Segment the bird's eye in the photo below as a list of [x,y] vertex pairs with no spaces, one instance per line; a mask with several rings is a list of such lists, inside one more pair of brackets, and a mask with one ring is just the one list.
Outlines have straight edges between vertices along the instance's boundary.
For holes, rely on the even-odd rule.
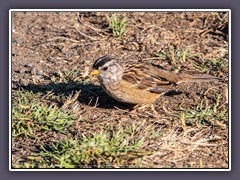
[[103,70],[105,71],[109,68],[106,66],[102,68],[104,69]]

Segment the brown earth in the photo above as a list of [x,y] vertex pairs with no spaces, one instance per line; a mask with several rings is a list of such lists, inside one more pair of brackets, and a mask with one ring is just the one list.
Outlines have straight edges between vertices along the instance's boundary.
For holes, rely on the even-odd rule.
[[[181,109],[195,109],[203,102],[211,107],[216,106],[219,111],[228,109],[228,13],[222,12],[130,12],[114,13],[121,17],[127,17],[128,23],[126,34],[119,38],[113,35],[105,15],[110,12],[13,12],[12,17],[12,81],[13,93],[21,88],[28,90],[40,91],[38,87],[46,87],[64,76],[60,73],[78,70],[79,76],[74,78],[81,84],[80,89],[61,89],[61,83],[55,84],[59,88],[54,92],[59,95],[69,96],[74,91],[81,90],[78,100],[78,115],[88,119],[92,124],[101,122],[104,126],[110,123],[116,123],[120,125],[125,121],[129,123],[143,120],[153,124],[158,129],[169,132],[167,136],[150,143],[146,149],[151,151],[161,145],[164,147],[154,154],[143,158],[143,167],[171,167],[175,168],[184,167],[228,168],[228,119],[220,120],[218,124],[208,123],[200,126],[189,121],[186,125],[192,128],[184,131],[179,120]],[[168,70],[182,72],[190,74],[208,74],[222,78],[221,82],[182,84],[177,88],[178,94],[170,94],[159,98],[154,105],[157,112],[161,114],[161,118],[153,117],[147,110],[133,116],[128,114],[129,106],[118,102],[107,96],[100,88],[97,79],[89,79],[88,74],[93,63],[96,59],[106,54],[110,54],[123,61],[129,60],[150,63]],[[13,161],[15,162],[25,154],[13,147]],[[88,132],[83,126],[72,128],[76,131]],[[187,50],[186,60],[181,58],[183,50]],[[54,102],[61,106],[63,102]],[[84,85],[85,80],[89,83]],[[214,60],[219,60],[216,64]],[[128,117],[132,118],[130,122]]]

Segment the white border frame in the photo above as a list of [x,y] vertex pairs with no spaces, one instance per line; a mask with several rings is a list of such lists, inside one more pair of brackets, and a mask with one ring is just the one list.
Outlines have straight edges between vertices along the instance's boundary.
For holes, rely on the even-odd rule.
[[[9,171],[231,171],[231,10],[229,9],[10,9],[9,12]],[[210,169],[212,168],[206,169],[179,169],[175,168],[169,169],[160,169],[162,168],[156,169],[141,169],[143,168],[135,169],[12,169],[11,164],[12,158],[12,139],[11,134],[12,128],[11,130],[12,114],[12,62],[11,64],[12,45],[11,41],[12,41],[12,12],[24,12],[22,11],[29,12],[82,12],[86,11],[105,12],[112,12],[110,11],[119,12],[199,12],[220,12],[224,11],[229,13],[229,40],[228,44],[229,62],[228,61],[229,68],[228,97],[229,103],[228,101],[229,107],[228,113],[229,121],[229,127],[228,131],[229,139],[229,147],[228,151],[229,163],[229,169]]]

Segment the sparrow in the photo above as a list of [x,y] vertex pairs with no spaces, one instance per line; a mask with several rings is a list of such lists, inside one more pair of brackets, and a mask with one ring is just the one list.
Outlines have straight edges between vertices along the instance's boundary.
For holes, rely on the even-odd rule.
[[175,89],[178,84],[186,82],[201,82],[218,81],[220,78],[208,75],[194,75],[180,74],[157,68],[149,64],[142,63],[136,62],[128,62],[130,61],[124,63],[117,60],[111,56],[107,55],[97,59],[94,63],[92,67],[91,75],[97,75],[99,81],[101,86],[106,93],[110,96],[118,101],[131,104],[139,105],[151,105],[159,96],[163,95],[168,92]]

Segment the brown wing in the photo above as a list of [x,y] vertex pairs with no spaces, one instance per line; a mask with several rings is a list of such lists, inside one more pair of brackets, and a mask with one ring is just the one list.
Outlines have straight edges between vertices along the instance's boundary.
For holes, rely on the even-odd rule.
[[170,90],[178,81],[176,74],[169,72],[164,70],[158,69],[150,65],[145,65],[138,63],[130,63],[132,64],[127,64],[125,67],[125,71],[122,78],[127,81],[131,83],[132,85],[136,86],[141,89],[144,90],[152,92],[161,94],[162,93]]
[[122,78],[127,81],[131,83],[134,86],[136,86],[141,89],[144,90],[156,93],[162,93],[171,90],[174,85],[184,82],[201,82],[216,81],[220,80],[220,78],[207,75],[192,75],[180,74],[176,74],[172,72],[156,68],[148,64],[134,63],[129,63],[125,66],[125,70]]

